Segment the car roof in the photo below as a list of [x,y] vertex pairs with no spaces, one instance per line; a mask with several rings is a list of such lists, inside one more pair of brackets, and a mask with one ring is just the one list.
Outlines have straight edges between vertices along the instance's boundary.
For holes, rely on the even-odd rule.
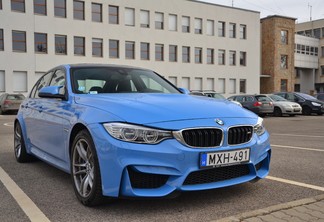
[[[72,68],[101,68],[99,67],[106,68],[130,68],[137,69],[150,70],[148,69],[139,67],[123,65],[112,64],[108,64],[92,63],[80,63],[76,64],[69,64],[61,65],[67,68],[69,67]],[[59,66],[57,67],[62,67],[60,66]]]

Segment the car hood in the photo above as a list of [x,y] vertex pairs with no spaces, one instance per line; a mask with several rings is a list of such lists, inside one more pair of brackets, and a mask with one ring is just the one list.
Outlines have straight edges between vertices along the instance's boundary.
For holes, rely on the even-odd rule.
[[122,93],[118,94],[112,94],[82,95],[75,97],[75,102],[78,104],[106,111],[119,117],[123,121],[134,123],[145,124],[185,120],[203,119],[212,118],[257,118],[256,115],[227,100],[216,100],[211,98],[199,96],[193,96],[182,94],[153,94],[131,93]]

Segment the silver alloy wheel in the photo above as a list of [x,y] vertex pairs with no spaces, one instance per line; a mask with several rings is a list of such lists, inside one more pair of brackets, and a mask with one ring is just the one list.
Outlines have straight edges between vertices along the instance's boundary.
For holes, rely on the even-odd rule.
[[94,158],[89,144],[87,140],[83,139],[80,139],[75,145],[73,152],[72,160],[73,176],[75,186],[80,196],[84,197],[85,198],[89,196],[92,190],[94,182]]
[[21,129],[19,124],[17,124],[15,128],[14,135],[14,149],[16,157],[17,158],[19,158],[21,156],[22,142]]

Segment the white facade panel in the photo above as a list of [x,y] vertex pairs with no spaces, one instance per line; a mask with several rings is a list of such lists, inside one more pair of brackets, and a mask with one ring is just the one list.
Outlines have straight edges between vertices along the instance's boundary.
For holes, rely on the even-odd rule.
[[13,91],[16,92],[22,92],[26,93],[27,91],[27,72],[23,71],[14,71],[13,74]]
[[5,72],[0,70],[0,92],[5,92]]
[[[202,78],[202,90],[208,89],[222,92],[226,96],[230,96],[229,92],[224,85],[231,79],[244,79],[255,84],[250,84],[246,93],[259,93],[260,57],[260,14],[257,12],[195,1],[179,0],[166,0],[160,3],[157,11],[156,1],[146,0],[129,1],[125,0],[112,0],[108,2],[104,0],[96,0],[96,3],[102,4],[102,22],[93,22],[91,18],[91,1],[84,1],[85,11],[85,20],[73,20],[73,1],[67,1],[67,18],[58,18],[54,16],[54,8],[53,1],[47,1],[47,16],[42,16],[33,14],[33,1],[26,1],[26,13],[19,13],[11,11],[9,1],[3,1],[3,8],[0,12],[0,27],[4,32],[4,51],[0,51],[0,69],[6,73],[5,84],[5,90],[10,93],[14,91],[14,80],[13,71],[23,71],[27,73],[26,77],[27,91],[30,91],[38,77],[35,73],[44,72],[60,64],[75,63],[105,63],[129,65],[152,69],[167,78],[172,77],[177,77],[177,85],[193,90],[195,86],[195,78]],[[219,49],[225,50],[226,60],[230,50],[236,51],[237,56],[241,50],[248,54],[247,65],[243,67],[238,64],[230,66],[226,61],[225,65],[207,64],[207,49],[214,49],[215,55],[215,61],[217,61],[217,53]],[[214,21],[214,27],[220,21],[225,21],[226,33],[228,32],[229,23],[235,23],[238,28],[241,23],[247,26],[247,39],[212,36],[213,29],[210,21]],[[22,31],[26,32],[26,52],[12,52],[12,30]],[[39,54],[34,51],[34,32],[47,34],[47,53]],[[55,35],[66,35],[66,54],[55,54]],[[74,36],[85,37],[85,56],[74,55]],[[118,24],[109,24],[108,5],[113,5],[119,7]],[[109,58],[109,40],[119,40],[119,58]],[[102,57],[96,57],[92,55],[92,39],[102,39]],[[155,61],[155,44],[164,44],[164,61]],[[125,58],[125,42],[134,42],[134,59]],[[150,60],[141,60],[141,42],[149,43],[150,47],[149,52]],[[190,47],[190,63],[182,63],[182,46]],[[177,60],[169,63],[169,45],[177,46]],[[195,47],[202,48],[202,64],[196,64],[194,51]],[[183,16],[188,16],[189,33],[184,33],[180,27],[184,21]],[[202,33],[195,34],[194,22],[197,17],[203,24],[199,24],[198,19],[196,26],[202,29]],[[155,29],[155,22],[162,22],[163,29]],[[211,78],[215,79],[215,85],[207,84]],[[174,18],[169,15],[175,15],[178,21],[174,22]],[[134,17],[132,13],[130,9],[134,9]],[[218,83],[218,79],[222,79],[222,83]],[[176,31],[169,31],[174,29],[176,24]]]

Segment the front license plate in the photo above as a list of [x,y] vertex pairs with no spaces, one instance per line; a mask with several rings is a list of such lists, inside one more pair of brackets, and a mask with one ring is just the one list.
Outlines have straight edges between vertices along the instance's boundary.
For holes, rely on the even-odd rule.
[[200,156],[200,166],[201,168],[212,167],[219,167],[229,165],[241,164],[244,163],[249,162],[250,158],[250,148],[244,148],[246,149],[241,149],[237,150],[220,152],[205,153],[201,153]]

